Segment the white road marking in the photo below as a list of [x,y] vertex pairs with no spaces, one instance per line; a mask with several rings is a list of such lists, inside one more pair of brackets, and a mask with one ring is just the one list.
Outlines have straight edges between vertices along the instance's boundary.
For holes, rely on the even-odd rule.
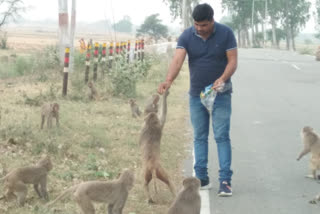
[[[201,204],[201,210],[200,214],[210,214],[210,201],[209,190],[200,190]],[[195,176],[195,173],[193,169],[193,176]],[[194,156],[194,149],[193,151],[193,158]],[[194,162],[193,160],[193,164],[194,166]],[[194,161],[194,158],[193,159]]]
[[291,64],[292,66],[293,67],[297,70],[301,70],[299,67],[294,64]]

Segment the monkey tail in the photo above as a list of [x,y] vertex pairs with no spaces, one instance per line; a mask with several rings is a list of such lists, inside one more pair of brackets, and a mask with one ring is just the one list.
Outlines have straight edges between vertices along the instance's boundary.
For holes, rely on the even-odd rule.
[[78,188],[79,184],[77,185],[75,185],[67,189],[61,193],[58,197],[48,204],[47,203],[46,207],[49,207],[53,205],[59,200],[63,199],[64,198],[69,194],[73,192]]

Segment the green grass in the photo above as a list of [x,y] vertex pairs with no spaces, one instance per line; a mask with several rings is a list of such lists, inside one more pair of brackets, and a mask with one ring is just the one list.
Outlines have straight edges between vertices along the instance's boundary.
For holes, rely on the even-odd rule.
[[[157,181],[159,194],[155,197],[157,204],[151,206],[147,204],[143,189],[143,178],[141,170],[140,150],[138,145],[139,133],[143,123],[143,118],[132,119],[127,97],[123,96],[111,96],[109,80],[100,78],[96,86],[102,98],[100,101],[91,101],[87,98],[88,88],[83,82],[84,78],[84,68],[79,68],[69,75],[68,97],[62,97],[62,76],[58,71],[50,69],[42,71],[48,77],[40,82],[41,72],[36,70],[31,74],[28,72],[14,78],[7,75],[0,85],[0,164],[0,174],[3,169],[9,170],[17,167],[35,163],[43,153],[47,153],[51,155],[54,167],[49,175],[48,188],[51,200],[61,193],[64,189],[82,181],[114,179],[123,168],[131,168],[135,170],[136,181],[127,201],[124,213],[155,214],[165,214],[173,199],[167,187]],[[168,110],[167,121],[164,129],[161,148],[161,158],[163,165],[167,170],[176,186],[177,191],[181,186],[182,178],[182,163],[185,158],[189,139],[187,126],[188,122],[187,98],[188,76],[187,71],[182,71],[172,87],[168,99]],[[79,209],[74,201],[67,199],[62,203],[57,203],[53,209],[47,210],[44,206],[45,202],[38,199],[30,184],[26,206],[22,208],[17,207],[15,201],[6,202],[0,200],[0,213],[13,214],[24,214],[39,213],[53,214],[55,208],[60,213],[79,213]],[[167,59],[163,56],[156,56],[147,78],[137,83],[137,89],[136,99],[141,109],[149,96],[156,92],[158,84],[164,79],[168,67]],[[60,106],[60,128],[56,128],[54,120],[53,128],[40,130],[40,106],[45,102],[58,102]],[[106,206],[97,204],[97,213],[106,213]],[[8,143],[9,138],[13,138],[16,144]],[[0,190],[4,185],[0,183]]]

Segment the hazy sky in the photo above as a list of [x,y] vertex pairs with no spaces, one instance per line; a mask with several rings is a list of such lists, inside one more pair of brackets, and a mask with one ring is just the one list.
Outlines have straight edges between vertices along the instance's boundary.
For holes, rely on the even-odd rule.
[[[169,7],[161,0],[77,0],[77,21],[91,21],[109,19],[111,22],[121,20],[126,14],[130,17],[133,24],[139,25],[142,24],[146,17],[159,12],[159,17],[163,22],[165,24],[172,24],[172,19],[170,15]],[[57,19],[58,15],[58,0],[25,0],[26,4],[31,7],[28,11],[25,18],[34,20],[50,18],[53,19]],[[221,0],[211,0],[206,2],[210,4],[215,9],[215,18],[220,19],[222,15],[222,10],[220,6]],[[68,0],[69,11],[71,8],[71,0]],[[180,20],[174,22],[177,26]]]
[[[173,22],[170,14],[169,7],[161,0],[77,0],[77,21],[86,21],[90,22],[92,21],[109,19],[112,23],[122,19],[126,14],[130,17],[133,24],[138,25],[142,24],[146,17],[153,14],[158,13],[160,14],[159,18],[163,21],[164,24],[178,26],[180,22],[180,19]],[[45,19],[49,18],[54,19],[58,19],[58,0],[25,0],[26,5],[30,7],[30,8],[24,16],[25,18],[34,20]],[[209,3],[214,8],[215,14],[214,16],[217,21],[223,16],[221,5],[221,0],[209,0],[207,1],[200,1]],[[303,32],[314,32],[315,26],[314,16],[312,15],[306,27]],[[72,1],[68,0],[69,11],[70,10]],[[313,4],[312,8],[314,11],[314,4],[315,0],[308,0],[314,3]]]

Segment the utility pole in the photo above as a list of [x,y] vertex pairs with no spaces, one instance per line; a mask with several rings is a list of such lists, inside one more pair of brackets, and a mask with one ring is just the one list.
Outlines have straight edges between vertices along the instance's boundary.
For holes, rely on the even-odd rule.
[[72,72],[74,67],[74,37],[75,33],[76,17],[76,0],[72,0],[71,16],[71,20],[70,37],[70,58],[69,71]]
[[60,64],[63,65],[64,61],[64,57],[65,47],[68,46],[69,41],[68,40],[68,5],[67,0],[58,0],[59,12],[59,40]]

